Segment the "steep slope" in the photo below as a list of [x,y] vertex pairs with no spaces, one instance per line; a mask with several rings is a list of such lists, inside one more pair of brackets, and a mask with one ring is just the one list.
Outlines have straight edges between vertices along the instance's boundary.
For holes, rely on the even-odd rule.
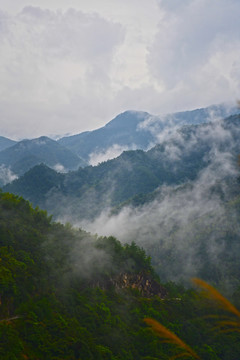
[[109,152],[109,156],[117,150],[120,154],[122,150],[135,149],[141,149],[145,150],[151,145],[158,143],[158,136],[164,130],[176,126],[180,126],[184,124],[199,124],[208,122],[214,118],[224,118],[229,115],[238,113],[239,109],[222,105],[214,105],[207,108],[198,109],[194,110],[175,113],[162,116],[155,116],[146,112],[134,111],[127,111],[119,115],[108,123],[103,127],[99,129],[60,139],[59,143],[65,146],[88,162],[93,162],[95,156],[99,154],[104,155]]
[[0,151],[4,150],[14,145],[15,143],[16,145],[16,141],[6,138],[7,137],[0,136]]
[[4,150],[0,152],[0,164],[4,164],[6,167],[10,167],[13,172],[19,175],[24,174],[27,170],[36,165],[41,163],[45,163],[47,165],[60,171],[65,171],[69,170],[76,169],[80,166],[84,166],[85,163],[76,155],[53,140],[47,137],[41,137],[36,139],[30,140],[24,140],[19,142],[13,146]]
[[[35,205],[40,205],[45,209],[52,213],[57,217],[66,217],[75,221],[82,218],[92,218],[97,216],[105,209],[114,207],[138,194],[146,194],[152,192],[159,186],[165,184],[173,185],[181,183],[187,180],[194,179],[198,173],[206,164],[203,154],[197,154],[198,158],[186,156],[183,160],[176,165],[175,162],[167,161],[161,146],[157,146],[149,152],[145,152],[141,150],[124,152],[121,156],[113,160],[110,160],[95,167],[80,168],[78,171],[59,176],[52,170],[40,165],[35,167],[21,177],[10,184],[5,186],[4,190],[19,194],[27,198]],[[36,186],[39,182],[46,185]],[[48,180],[53,178],[53,182]]]
[[151,255],[153,263],[161,279],[174,281],[187,282],[191,276],[202,277],[220,286],[226,291],[232,291],[238,282],[240,265],[239,195],[240,191],[238,162],[240,151],[240,115],[235,115],[222,121],[193,126],[185,126],[173,133],[165,141],[146,152],[141,150],[125,152],[116,159],[110,160],[95,167],[90,166],[67,174],[58,174],[42,165],[34,168],[22,177],[3,189],[23,195],[36,205],[40,205],[54,215],[55,219],[59,219],[64,222],[70,222],[93,233],[116,236],[123,242],[135,241]]
[[91,156],[91,154],[103,152],[117,144],[119,147],[128,148],[146,148],[149,143],[153,141],[153,137],[150,132],[142,131],[138,131],[138,125],[148,119],[151,115],[145,112],[127,111],[118,116],[107,124],[102,128],[92,131],[81,133],[81,134],[63,138],[59,140],[59,143],[65,146],[77,154],[81,156],[84,160],[89,161]]
[[[240,116],[236,115],[228,118],[223,121],[206,124],[186,126],[172,133],[168,139],[146,152],[140,150],[123,152],[118,158],[102,163],[94,167],[90,166],[64,175],[60,184],[57,182],[46,188],[41,195],[41,205],[56,216],[65,219],[79,220],[96,217],[103,211],[117,206],[135,196],[152,192],[160,186],[167,185],[176,185],[195,180],[204,169],[210,174],[215,173],[221,180],[231,175],[227,170],[237,168],[237,157],[240,152],[239,136],[240,132]],[[33,179],[42,171],[37,166],[29,173],[4,188],[5,190],[25,196],[36,205],[39,191]],[[43,173],[42,182],[48,183],[48,175]],[[225,168],[221,169],[224,164]]]
[[[13,186],[17,185],[18,188],[21,189],[21,194],[27,199],[31,199],[31,202],[37,206],[44,207],[47,201],[47,197],[51,191],[58,188],[62,188],[64,178],[63,174],[57,172],[43,164],[41,164],[32,168],[26,172],[23,176],[19,178],[17,183]],[[11,185],[6,186],[12,186]]]
[[[51,360],[130,360],[135,359],[144,360],[167,359],[178,356],[181,350],[172,345],[163,343],[144,323],[143,318],[154,318],[182,339],[203,359],[220,359],[237,360],[240,355],[240,337],[237,326],[236,332],[228,332],[212,331],[213,319],[219,320],[219,314],[225,314],[222,309],[199,294],[192,290],[187,291],[181,286],[171,283],[164,286],[160,284],[151,265],[150,258],[134,243],[123,245],[113,237],[101,237],[93,236],[82,230],[72,229],[70,225],[64,226],[58,223],[52,223],[46,212],[33,208],[23,199],[8,193],[0,193],[0,252],[1,266],[0,277],[1,295],[0,318],[0,358],[8,360],[12,359]],[[230,325],[236,323],[231,320]]]
[[[87,359],[95,359],[104,360],[115,353],[115,359],[132,358],[132,353],[141,354],[143,350],[137,350],[138,337],[134,334],[135,329],[131,330],[131,325],[128,321],[134,308],[141,308],[138,304],[139,299],[157,297],[156,301],[160,303],[160,299],[166,297],[166,290],[159,283],[150,264],[150,260],[143,251],[134,244],[123,246],[114,238],[97,238],[81,230],[77,231],[52,222],[45,212],[33,209],[26,201],[13,195],[0,193],[0,246],[1,268],[0,276],[1,292],[0,323],[0,358],[5,359]],[[129,347],[130,342],[124,340],[126,333],[133,345]],[[137,327],[138,332],[145,326],[140,322]],[[130,290],[135,287],[135,296]],[[151,335],[151,343],[156,337]],[[130,297],[132,305],[128,306]]]

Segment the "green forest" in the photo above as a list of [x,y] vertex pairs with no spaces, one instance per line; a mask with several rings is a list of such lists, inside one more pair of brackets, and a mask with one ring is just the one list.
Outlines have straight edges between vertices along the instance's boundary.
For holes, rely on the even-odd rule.
[[0,360],[240,360],[240,35],[240,0],[152,0],[148,1],[88,0],[0,0],[0,274]]
[[[151,260],[142,249],[134,243],[122,245],[115,237],[99,237],[73,227],[69,224],[64,225],[52,221],[47,212],[31,206],[29,202],[18,196],[1,192],[0,198],[0,358],[5,360],[38,359],[56,360],[91,359],[134,360],[139,359],[150,360],[175,358],[179,356],[179,347],[166,343],[146,323],[145,318],[154,319],[175,334],[191,347],[198,357],[205,360],[216,359],[235,360],[240,358],[240,344],[239,321],[235,314],[225,311],[229,321],[226,328],[216,324],[216,320],[225,313],[215,300],[210,300],[200,291],[194,287],[187,289],[180,285],[171,282],[163,284],[151,265]],[[239,293],[237,289],[230,300],[237,306],[239,305]],[[230,331],[229,322],[236,324],[234,331]],[[190,358],[187,354],[181,358]]]

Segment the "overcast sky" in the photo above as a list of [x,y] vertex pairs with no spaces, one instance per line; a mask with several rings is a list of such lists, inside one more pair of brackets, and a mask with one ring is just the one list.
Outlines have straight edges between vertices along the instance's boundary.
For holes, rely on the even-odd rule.
[[121,112],[128,110],[141,110],[157,114],[197,108],[240,98],[240,0],[62,0],[0,0],[0,135],[16,139],[37,137],[43,135],[60,135],[77,133],[101,127]]

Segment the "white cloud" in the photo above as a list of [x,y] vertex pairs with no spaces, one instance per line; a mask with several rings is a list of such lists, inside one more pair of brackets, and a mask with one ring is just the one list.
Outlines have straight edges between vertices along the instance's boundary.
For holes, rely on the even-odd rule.
[[62,173],[66,173],[67,171],[62,164],[58,163],[54,165],[53,168],[56,172]]
[[90,61],[90,63],[99,61],[99,58],[104,57],[104,61],[107,61],[106,67],[108,64],[108,56],[112,54],[115,44],[122,40],[122,28],[120,24],[114,24],[109,22],[95,14],[86,14],[74,9],[69,9],[65,12],[55,12],[48,10],[43,10],[37,7],[28,6],[23,9],[18,18],[26,30],[31,33],[31,38],[32,46],[42,49],[45,53],[44,55],[49,55],[51,61],[57,60],[65,58],[74,61],[80,61],[85,60]]
[[[121,25],[107,21],[96,14],[87,14],[71,9],[65,12],[44,10],[37,7],[27,6],[16,16],[2,16],[5,30],[1,32],[0,44],[1,58],[0,68],[1,78],[0,90],[1,100],[1,133],[8,128],[9,135],[31,136],[35,127],[36,136],[51,132],[75,131],[77,125],[77,119],[85,115],[89,121],[87,112],[92,108],[92,104],[100,102],[100,97],[109,86],[109,73],[115,49],[124,39],[124,31]],[[83,108],[79,115],[77,110]],[[77,97],[78,104],[74,103]],[[82,123],[82,127],[87,125]],[[82,105],[86,102],[87,106]]]
[[[231,166],[229,161],[231,157],[228,153],[222,154],[219,153],[217,157],[217,163],[214,162],[208,167],[202,171],[197,180],[182,187],[161,187],[159,194],[159,198],[148,204],[138,208],[126,207],[118,214],[114,216],[110,216],[108,211],[103,211],[101,215],[93,221],[80,223],[84,228],[94,233],[96,232],[100,235],[113,235],[123,242],[130,242],[134,240],[148,252],[153,258],[154,265],[157,266],[162,263],[162,269],[160,266],[160,274],[162,279],[178,281],[182,280],[186,281],[194,276],[199,276],[200,258],[198,251],[198,241],[202,228],[208,229],[211,236],[207,239],[206,248],[211,263],[215,264],[220,261],[218,256],[222,251],[218,238],[221,239],[221,223],[224,227],[223,220],[225,215],[225,210],[224,205],[219,196],[212,191],[212,187],[217,185],[218,181],[224,193],[224,183],[220,179],[229,174],[236,175],[236,170]],[[173,258],[175,257],[175,262],[169,261],[165,257],[167,253],[171,253]],[[216,229],[211,232],[210,229],[216,224]]]
[[240,65],[239,60],[240,43],[239,38],[240,25],[238,20],[240,12],[240,5],[239,1],[214,0],[210,2],[205,0],[193,0],[182,3],[178,1],[170,2],[163,0],[158,4],[166,13],[159,25],[159,29],[154,41],[149,48],[149,67],[153,76],[160,84],[165,86],[165,92],[163,96],[168,102],[170,97],[178,103],[182,102],[183,107],[188,106],[190,95],[190,103],[197,103],[197,96],[200,103],[208,103],[233,100],[238,96],[240,85],[238,74]]
[[131,148],[127,146],[123,146],[116,144],[114,144],[114,145],[101,152],[102,151],[91,153],[89,156],[89,164],[93,166],[97,165],[102,162],[118,157],[123,151],[132,150],[136,150],[137,147],[133,145]]
[[239,21],[240,5],[238,0],[188,0],[184,1],[174,0],[130,0],[104,0],[100,2],[95,0],[31,0],[11,0],[0,4],[0,110],[0,131],[2,135],[15,138],[28,137],[37,137],[41,135],[75,133],[100,127],[119,113],[129,109],[143,110],[155,114],[191,109],[238,98],[240,87],[240,64]]
[[4,165],[0,165],[0,186],[6,185],[14,180],[15,180],[19,177],[15,174],[14,174],[10,168],[8,168],[3,164]]
[[[230,226],[226,222],[226,200],[232,190],[233,182],[230,187],[224,180],[229,179],[236,179],[239,173],[236,164],[236,140],[240,134],[237,128],[231,131],[225,127],[224,122],[215,120],[211,125],[197,127],[191,134],[176,131],[169,134],[168,145],[165,149],[164,154],[168,163],[172,161],[177,164],[177,160],[195,152],[201,153],[201,148],[207,148],[205,156],[206,160],[205,166],[199,173],[196,179],[179,186],[160,186],[156,195],[155,200],[138,207],[126,206],[117,215],[112,215],[110,210],[106,207],[98,217],[89,221],[83,219],[76,221],[76,225],[82,227],[88,231],[102,235],[113,235],[123,242],[136,241],[139,245],[144,247],[153,258],[155,265],[164,264],[160,270],[160,275],[164,276],[164,280],[185,280],[197,275],[202,263],[199,253],[199,240],[202,236],[202,229],[206,230],[205,236],[202,240],[206,249],[211,264],[220,263],[223,249],[221,244],[222,234]],[[171,253],[173,260],[175,256],[175,262],[167,260],[166,254]],[[236,234],[239,234],[239,228],[235,228]],[[205,237],[208,231],[209,238]]]

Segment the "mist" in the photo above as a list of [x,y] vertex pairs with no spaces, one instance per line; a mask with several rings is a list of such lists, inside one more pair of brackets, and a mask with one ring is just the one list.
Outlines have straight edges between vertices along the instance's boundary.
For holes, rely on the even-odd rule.
[[94,152],[89,155],[89,164],[93,166],[95,166],[102,162],[118,157],[123,151],[134,150],[138,149],[137,148],[137,146],[133,144],[131,147],[127,146],[128,145],[124,146],[117,144],[115,144],[110,147],[102,151]]
[[[118,238],[123,243],[134,241],[146,250],[147,254],[151,255],[154,266],[162,280],[187,283],[189,279],[195,276],[209,277],[211,280],[211,271],[221,281],[225,280],[225,287],[234,288],[234,279],[226,281],[228,263],[223,261],[224,255],[229,256],[225,236],[228,232],[231,237],[237,239],[231,249],[232,253],[239,253],[240,247],[240,226],[237,220],[238,216],[234,209],[229,210],[228,203],[230,199],[239,194],[237,155],[238,148],[236,141],[239,135],[239,129],[226,126],[225,122],[215,118],[210,125],[197,126],[191,134],[175,128],[170,132],[165,133],[164,141],[165,145],[163,161],[173,162],[176,166],[175,171],[178,171],[178,164],[184,156],[198,152],[203,148],[208,150],[204,155],[205,166],[201,169],[194,180],[187,180],[179,185],[171,185],[163,184],[156,190],[154,200],[137,207],[131,205],[125,206],[116,214],[112,213],[111,208],[106,207],[97,218],[89,220],[83,219],[74,223],[93,233],[101,235],[112,235]],[[164,135],[159,133],[159,138]],[[207,276],[207,268],[210,274]]]
[[58,163],[53,166],[53,170],[54,170],[59,173],[67,173],[68,171],[62,164]]
[[12,170],[4,165],[3,163],[1,166],[0,164],[0,186],[3,186],[9,183],[18,178],[18,176],[12,172]]
[[[194,275],[208,281],[214,281],[234,289],[235,281],[240,274],[238,256],[240,252],[240,235],[239,214],[240,194],[238,157],[240,153],[240,132],[239,115],[235,115],[223,120],[211,115],[211,122],[202,124],[177,127],[173,123],[169,128],[154,130],[159,144],[149,150],[126,151],[116,159],[101,164],[65,174],[57,183],[53,182],[41,197],[35,197],[35,204],[55,215],[53,219],[63,223],[70,222],[76,228],[81,228],[94,234],[105,236],[113,235],[123,243],[135,243],[145,249],[152,258],[153,266],[163,281],[176,281],[187,283]],[[81,247],[76,249],[73,245],[73,253],[70,257],[75,264],[79,258],[79,272],[88,272],[91,263],[108,262],[104,254],[98,254],[90,247],[87,251],[88,256],[82,258],[83,251]],[[151,127],[155,124],[149,120],[145,125]]]

